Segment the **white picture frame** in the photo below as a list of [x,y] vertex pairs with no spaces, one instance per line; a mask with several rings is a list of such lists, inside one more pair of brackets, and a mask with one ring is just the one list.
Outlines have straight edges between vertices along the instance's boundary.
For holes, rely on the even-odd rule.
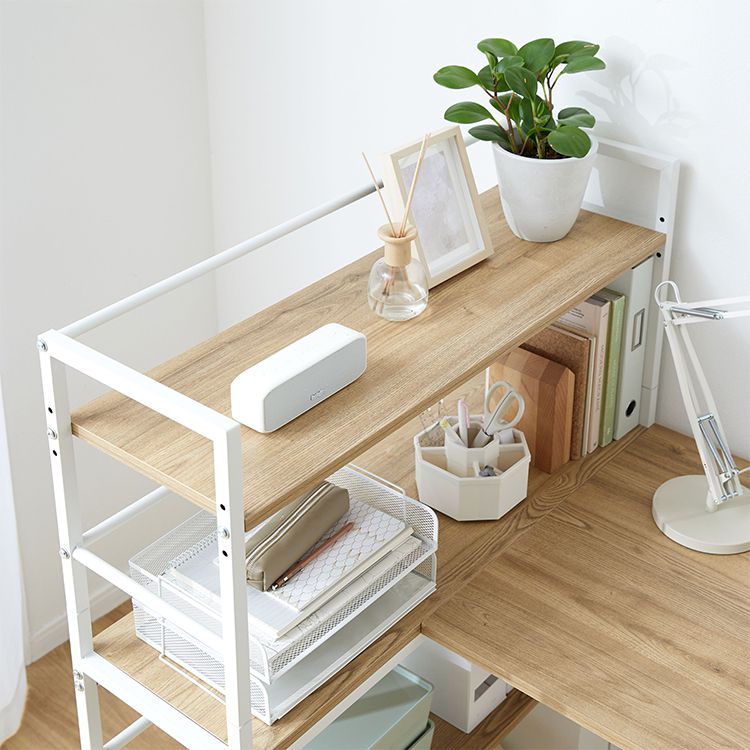
[[[411,252],[424,264],[428,282],[428,288],[432,288],[493,254],[488,225],[479,202],[479,197],[460,128],[452,126],[431,135],[425,153],[408,220],[416,227],[418,233]],[[400,224],[421,145],[421,139],[383,155],[383,181],[394,221]]]

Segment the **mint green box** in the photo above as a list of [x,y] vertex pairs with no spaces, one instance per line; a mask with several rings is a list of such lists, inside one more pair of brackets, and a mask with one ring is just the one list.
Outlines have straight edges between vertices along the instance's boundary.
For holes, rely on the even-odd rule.
[[430,683],[400,665],[389,673],[351,706],[327,728],[306,746],[306,750],[409,750],[413,747],[422,750],[429,750],[432,734],[428,725],[433,687]]

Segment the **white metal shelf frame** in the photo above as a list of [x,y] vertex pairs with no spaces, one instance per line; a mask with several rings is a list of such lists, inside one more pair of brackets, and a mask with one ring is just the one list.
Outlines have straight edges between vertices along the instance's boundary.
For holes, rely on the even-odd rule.
[[[248,664],[247,619],[245,615],[244,533],[240,424],[131,368],[77,341],[77,337],[375,192],[370,183],[255,236],[62,328],[41,334],[38,340],[60,547],[80,734],[82,750],[117,750],[154,723],[186,747],[198,750],[252,750],[249,671],[239,666]],[[77,487],[65,367],[81,373],[206,437],[213,442],[217,530],[221,550],[220,580],[222,604],[222,636],[219,642],[226,673],[226,744],[94,651],[90,602],[85,570],[89,569],[132,596],[148,603],[155,612],[209,643],[215,643],[216,636],[157,597],[88,549],[89,545],[164,498],[169,492],[163,486],[141,498],[84,532]],[[653,222],[629,217],[628,206],[603,206],[583,203],[586,208],[666,233],[665,250],[657,266],[655,284],[668,274],[679,164],[676,159],[600,138],[600,154],[659,171],[659,198]],[[137,710],[141,717],[105,744],[102,735],[97,683]],[[653,424],[661,347],[661,330],[650,330],[644,389],[649,391],[649,407],[641,412],[641,423]],[[400,652],[308,731],[293,747],[302,747],[386,673],[399,660]],[[410,651],[419,637],[403,650]],[[469,135],[467,145],[477,142]]]

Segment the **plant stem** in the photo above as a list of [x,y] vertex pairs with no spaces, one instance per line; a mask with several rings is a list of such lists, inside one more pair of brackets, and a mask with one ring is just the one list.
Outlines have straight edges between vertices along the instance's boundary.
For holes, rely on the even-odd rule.
[[[509,98],[507,107],[503,108],[502,103],[499,98],[497,90],[497,84],[494,82],[493,91],[493,95],[490,97],[495,100],[505,115],[508,126],[509,142],[510,142],[511,150],[514,154],[518,154],[514,130],[513,128],[512,121],[509,115],[509,109],[515,94],[512,91],[510,98]],[[500,127],[500,123],[492,116],[493,121]]]

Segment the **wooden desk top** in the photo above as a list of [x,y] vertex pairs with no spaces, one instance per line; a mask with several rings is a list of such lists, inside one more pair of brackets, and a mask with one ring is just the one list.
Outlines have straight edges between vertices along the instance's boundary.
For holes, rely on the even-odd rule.
[[[495,252],[494,256],[432,290],[427,311],[407,325],[385,322],[368,310],[365,281],[378,250],[156,368],[150,376],[224,414],[230,415],[229,384],[238,373],[326,322],[338,322],[367,334],[369,367],[359,380],[276,432],[264,436],[243,427],[244,505],[248,528],[373,445],[491,363],[501,353],[524,341],[565,311],[662,247],[664,235],[599,215],[582,212],[570,235],[556,243],[537,245],[519,240],[510,232],[502,216],[496,188],[482,195]],[[215,512],[211,443],[136,403],[111,392],[76,411],[71,418],[74,434],[209,511]]]
[[700,750],[750,747],[750,555],[712,556],[687,550],[664,537],[651,519],[651,496],[658,485],[674,475],[701,471],[693,441],[657,426],[643,433],[530,530],[497,554],[465,588],[422,622],[423,633],[493,672],[520,690],[626,750]]
[[[438,590],[320,688],[270,728],[255,720],[253,746],[263,750],[282,749],[291,745],[353,690],[381,667],[420,632],[422,624],[435,611],[448,606],[451,598],[461,592],[470,578],[482,569],[478,561],[489,560],[542,519],[640,435],[637,430],[580,461],[570,462],[554,475],[549,476],[532,468],[529,480],[529,498],[497,522],[458,522],[441,515],[438,557]],[[104,631],[95,638],[95,650],[157,694],[169,700],[182,711],[219,737],[224,735],[222,706],[197,686],[193,685],[158,660],[154,651],[135,636],[132,619],[129,615]],[[357,463],[396,482],[411,496],[416,496],[411,438],[420,428],[420,420],[414,419],[358,458]],[[526,710],[535,704],[521,699],[520,705],[509,704],[499,715],[491,715],[466,741],[466,747],[494,747],[501,737]],[[483,378],[479,377],[456,391],[444,404],[448,412],[455,413],[455,399],[461,395],[475,408],[482,402]],[[456,750],[456,734],[449,725],[437,721],[435,747]]]

